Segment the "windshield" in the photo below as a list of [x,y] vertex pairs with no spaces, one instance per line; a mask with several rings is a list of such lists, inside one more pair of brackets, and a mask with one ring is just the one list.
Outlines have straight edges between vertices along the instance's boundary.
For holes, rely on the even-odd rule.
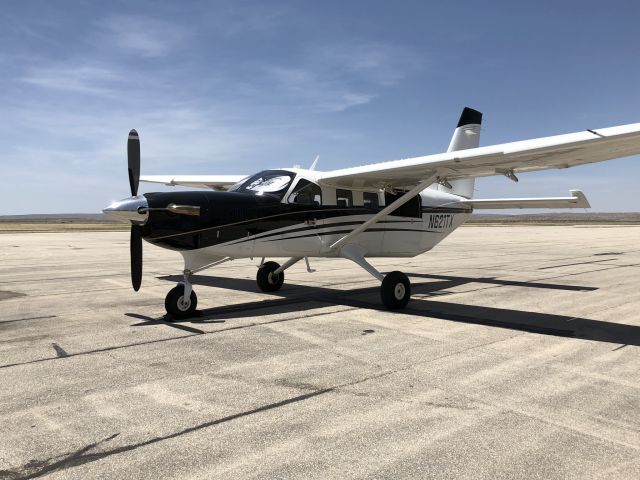
[[295,175],[293,173],[281,170],[265,170],[254,175],[232,186],[228,191],[233,191],[243,193],[253,193],[257,195],[267,194],[281,200]]

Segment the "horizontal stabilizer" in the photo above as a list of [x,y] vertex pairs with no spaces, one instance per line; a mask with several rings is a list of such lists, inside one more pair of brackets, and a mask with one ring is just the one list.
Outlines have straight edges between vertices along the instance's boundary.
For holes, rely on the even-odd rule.
[[170,186],[184,186],[196,188],[208,188],[216,190],[226,190],[236,183],[246,178],[246,175],[182,175],[178,176],[163,175],[140,176],[140,182],[154,183],[158,183]]
[[590,204],[581,190],[570,190],[571,196],[567,197],[531,198],[499,199],[479,199],[465,200],[459,203],[471,206],[475,209],[502,209],[545,208],[559,209],[564,208],[590,208]]

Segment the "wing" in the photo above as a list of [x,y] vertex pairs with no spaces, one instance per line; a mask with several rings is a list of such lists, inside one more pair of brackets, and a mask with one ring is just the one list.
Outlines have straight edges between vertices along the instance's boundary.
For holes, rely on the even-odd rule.
[[640,154],[640,123],[627,125],[503,144],[406,159],[325,172],[319,179],[320,183],[336,187],[357,188],[409,187],[416,185],[423,179],[435,174],[441,179],[449,180],[551,169],[558,169]]
[[178,185],[197,188],[208,188],[216,190],[225,190],[248,176],[244,175],[184,175],[178,176],[156,175],[144,176],[140,177],[140,181],[150,183],[159,183],[170,186],[174,186]]

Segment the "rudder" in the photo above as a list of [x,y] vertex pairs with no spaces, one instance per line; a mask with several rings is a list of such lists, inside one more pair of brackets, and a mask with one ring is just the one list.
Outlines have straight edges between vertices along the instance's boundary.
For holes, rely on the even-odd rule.
[[[479,147],[482,113],[469,107],[465,107],[462,112],[459,121],[451,139],[447,152],[450,152]],[[438,190],[443,191],[468,198],[472,198],[475,184],[475,178],[454,180],[449,182],[452,188],[449,188],[442,185],[438,185]]]

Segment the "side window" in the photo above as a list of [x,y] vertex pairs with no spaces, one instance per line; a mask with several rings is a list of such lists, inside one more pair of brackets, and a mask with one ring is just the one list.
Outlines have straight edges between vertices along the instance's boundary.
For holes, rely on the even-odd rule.
[[[421,218],[421,198],[419,194],[412,198],[412,199],[389,214],[389,215],[394,216],[412,217]],[[386,205],[390,205],[394,201],[406,192],[401,191],[397,191],[397,193],[393,194],[385,191],[385,199]]]
[[288,198],[288,203],[311,205],[322,205],[322,197],[321,188],[317,185],[305,179],[300,179],[293,191]]
[[353,196],[351,190],[337,189],[336,191],[337,207],[353,207]]
[[379,206],[379,198],[378,193],[369,192],[365,192],[363,193],[364,203],[364,207],[366,208],[373,209],[377,209]]

